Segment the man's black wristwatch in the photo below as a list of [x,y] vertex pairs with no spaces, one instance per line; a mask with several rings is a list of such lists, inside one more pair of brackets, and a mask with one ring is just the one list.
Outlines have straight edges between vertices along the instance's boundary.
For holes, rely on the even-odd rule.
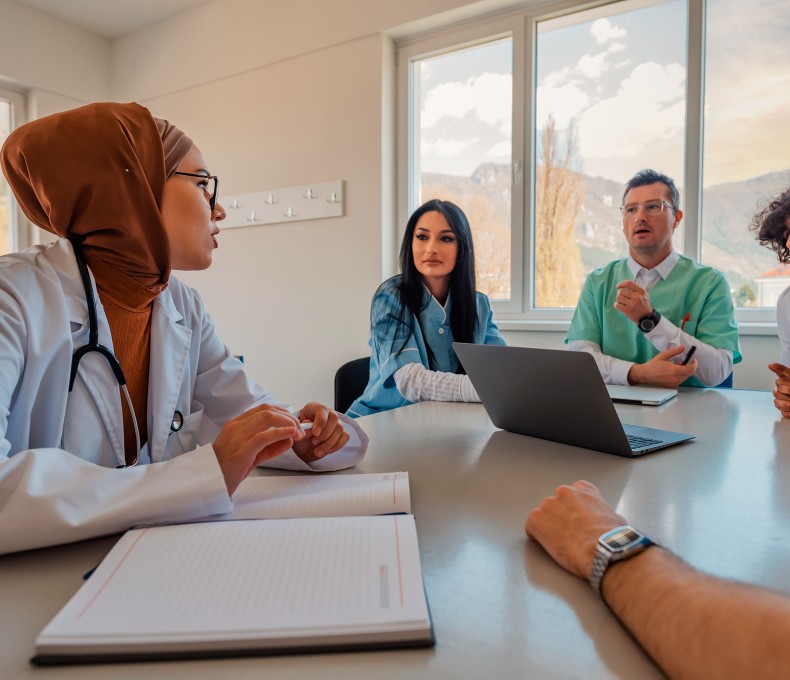
[[612,563],[628,559],[637,555],[653,544],[652,540],[641,532],[625,524],[599,536],[589,582],[594,591],[600,595],[602,578]]
[[641,331],[645,333],[652,331],[656,327],[660,320],[661,316],[659,312],[654,309],[650,315],[640,318],[638,322],[638,325]]

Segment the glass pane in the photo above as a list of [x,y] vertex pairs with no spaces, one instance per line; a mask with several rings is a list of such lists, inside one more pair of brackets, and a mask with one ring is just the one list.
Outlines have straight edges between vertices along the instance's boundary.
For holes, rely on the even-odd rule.
[[[10,251],[9,230],[9,200],[10,190],[2,173],[0,173],[0,254],[4,254]],[[2,145],[10,132],[11,120],[11,106],[9,102],[0,98],[0,146]]]
[[751,0],[748,4],[737,0],[708,0],[706,22],[705,116],[703,170],[702,261],[723,271],[731,286],[736,307],[774,307],[779,293],[790,284],[790,272],[779,266],[774,252],[760,246],[748,228],[753,215],[790,184],[790,90],[787,86],[787,64],[790,59],[790,14],[785,0]]
[[512,142],[512,74],[513,52],[512,39],[505,39],[416,61],[412,65],[414,134],[411,158],[416,197],[411,209],[430,199],[437,198],[457,203],[467,215],[472,229],[476,254],[478,289],[493,299],[509,299],[511,294],[511,168]]
[[[619,208],[624,183],[640,169],[650,167],[671,176],[679,187],[683,186],[686,66],[686,0],[650,3],[639,0],[618,3],[538,23],[536,53],[535,212],[533,304],[539,308],[574,307],[588,272],[628,253]],[[682,250],[682,235],[675,235],[675,248]]]

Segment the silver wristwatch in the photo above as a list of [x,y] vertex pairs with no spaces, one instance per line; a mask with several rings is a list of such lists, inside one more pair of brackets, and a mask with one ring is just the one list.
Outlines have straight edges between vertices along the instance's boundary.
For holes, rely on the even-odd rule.
[[598,539],[590,577],[590,585],[597,594],[601,594],[601,583],[604,575],[612,563],[630,558],[640,553],[653,544],[652,540],[641,532],[628,525],[623,525],[603,534]]

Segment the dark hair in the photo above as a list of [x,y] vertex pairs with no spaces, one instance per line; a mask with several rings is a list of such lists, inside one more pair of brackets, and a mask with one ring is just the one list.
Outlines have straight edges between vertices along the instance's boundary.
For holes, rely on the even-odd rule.
[[762,245],[770,248],[775,252],[780,263],[785,264],[790,263],[790,251],[787,246],[787,221],[790,216],[790,187],[777,197],[770,201],[767,206],[754,215],[749,228],[756,232],[756,237]]
[[[401,278],[398,289],[401,306],[400,314],[394,323],[399,327],[393,330],[395,337],[403,337],[403,344],[398,351],[402,351],[413,331],[413,321],[428,304],[424,301],[425,290],[422,276],[415,266],[412,250],[412,244],[417,223],[425,213],[434,211],[443,215],[457,239],[458,249],[455,265],[450,276],[449,292],[452,303],[450,315],[450,327],[454,341],[473,342],[475,327],[478,322],[477,313],[475,263],[473,241],[469,223],[463,211],[452,202],[435,199],[423,204],[411,215],[407,223],[400,251]],[[430,369],[435,369],[435,360],[430,347],[426,346]],[[382,284],[379,290],[389,283],[391,279]],[[463,372],[463,368],[459,365],[458,372]]]
[[643,169],[639,171],[626,183],[621,202],[624,203],[626,196],[630,190],[641,186],[645,186],[656,183],[663,183],[669,191],[670,195],[670,203],[675,210],[679,210],[679,205],[680,199],[678,190],[673,179],[664,174],[651,169]]

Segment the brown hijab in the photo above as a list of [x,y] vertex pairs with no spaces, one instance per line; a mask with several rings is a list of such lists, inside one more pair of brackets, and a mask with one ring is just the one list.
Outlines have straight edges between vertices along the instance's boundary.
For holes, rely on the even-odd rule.
[[166,179],[172,176],[192,145],[192,141],[177,128],[166,121],[153,118],[149,111],[139,104],[98,103],[42,118],[22,126],[11,133],[0,151],[2,169],[23,211],[33,223],[61,237],[81,240],[86,251],[157,293],[166,286],[170,273],[169,249],[160,210]]

